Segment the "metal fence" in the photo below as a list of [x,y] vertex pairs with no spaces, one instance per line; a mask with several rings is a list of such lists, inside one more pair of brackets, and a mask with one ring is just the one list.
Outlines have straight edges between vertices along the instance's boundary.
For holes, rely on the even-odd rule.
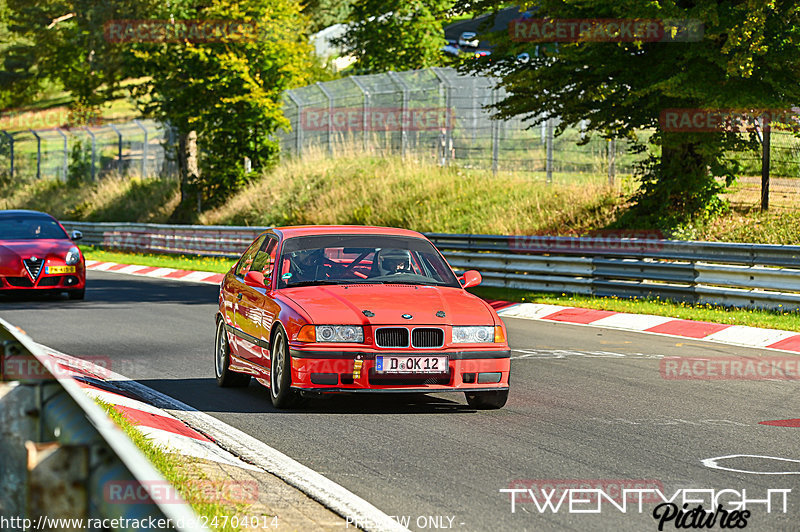
[[66,180],[72,178],[95,180],[107,175],[177,176],[177,167],[167,148],[174,143],[172,128],[150,120],[134,120],[126,123],[81,127],[63,128],[0,130],[0,173],[17,180],[48,179]]
[[310,149],[322,149],[332,153],[352,147],[367,152],[409,154],[445,165],[449,164],[495,171],[524,171],[549,180],[562,173],[581,173],[613,178],[615,174],[631,174],[638,158],[628,153],[628,141],[608,141],[595,136],[582,146],[578,144],[584,134],[580,128],[570,128],[555,138],[556,120],[551,120],[531,130],[521,119],[493,120],[487,107],[505,97],[505,93],[492,78],[462,75],[452,68],[431,68],[419,70],[347,77],[286,91],[284,98],[284,113],[291,122],[291,132],[280,135],[283,153],[302,155]]
[[[657,297],[690,302],[791,310],[800,310],[800,246],[697,242],[608,236],[588,238],[529,236],[427,234],[456,270],[478,269],[483,274],[483,285],[555,293],[572,293],[601,296],[634,297]],[[148,224],[64,222],[65,228],[83,231],[85,243],[125,251],[176,253],[237,257],[265,227],[183,226]]]

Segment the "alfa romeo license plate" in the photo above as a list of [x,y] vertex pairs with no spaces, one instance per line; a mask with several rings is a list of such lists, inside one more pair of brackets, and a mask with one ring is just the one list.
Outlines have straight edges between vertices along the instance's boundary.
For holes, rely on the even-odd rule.
[[77,267],[73,266],[45,266],[45,274],[58,274],[75,273]]
[[392,355],[380,355],[376,357],[376,372],[385,374],[390,373],[411,373],[434,374],[442,374],[448,372],[448,356],[414,356]]

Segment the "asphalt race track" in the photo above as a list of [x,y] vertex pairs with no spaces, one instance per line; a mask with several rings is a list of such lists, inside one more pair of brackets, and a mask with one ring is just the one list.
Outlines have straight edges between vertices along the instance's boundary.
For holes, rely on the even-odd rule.
[[[771,491],[772,506],[751,502],[747,528],[754,530],[796,529],[800,506],[800,427],[766,426],[758,422],[800,418],[797,380],[665,380],[659,372],[662,357],[789,356],[793,355],[683,339],[589,327],[515,319],[506,320],[513,352],[511,394],[507,407],[497,411],[476,411],[467,407],[463,395],[342,397],[310,401],[297,411],[283,412],[272,409],[266,389],[254,382],[246,389],[218,389],[214,381],[212,352],[218,288],[208,285],[148,279],[90,271],[86,301],[0,299],[0,316],[23,329],[37,341],[77,357],[109,357],[112,370],[161,391],[242,430],[325,475],[415,529],[504,530],[658,530],[658,521],[651,516],[655,503],[646,499],[641,514],[635,502],[629,502],[626,513],[604,500],[600,513],[570,513],[568,505],[540,512],[532,501],[520,495],[513,514],[510,494],[498,491],[511,487],[549,486],[570,481],[569,487],[600,487],[609,493],[620,487],[660,487],[668,499],[679,490],[737,490],[722,495],[718,501],[729,504],[742,499],[766,499],[769,490],[788,489],[786,514],[781,492]],[[708,509],[708,494],[682,491],[680,496],[697,499]],[[705,464],[701,461],[732,455],[748,455]],[[574,509],[598,508],[596,504],[576,504]],[[748,472],[736,472],[708,467],[714,465]],[[676,530],[673,520],[663,530]]]

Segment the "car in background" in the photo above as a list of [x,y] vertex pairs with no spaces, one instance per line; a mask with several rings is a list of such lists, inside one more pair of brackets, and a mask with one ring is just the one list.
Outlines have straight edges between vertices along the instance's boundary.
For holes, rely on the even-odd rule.
[[450,55],[457,56],[459,55],[461,51],[456,42],[457,41],[445,40],[441,51]]
[[468,271],[458,278],[433,244],[420,233],[402,229],[356,226],[306,226],[275,228],[260,234],[225,276],[220,287],[215,340],[215,377],[220,386],[247,386],[252,376],[269,388],[274,407],[290,407],[298,394],[463,392],[469,405],[475,408],[500,408],[506,403],[509,387],[510,355],[505,326],[488,303],[465,290],[480,283],[480,273]]
[[479,40],[475,32],[468,31],[466,32],[462,32],[458,40],[459,46],[475,48],[479,47]]
[[75,231],[70,235],[56,219],[45,213],[27,210],[0,210],[0,293],[28,292],[49,293],[67,293],[70,299],[83,299],[85,294],[85,263],[83,255],[74,242],[83,237],[79,231]]

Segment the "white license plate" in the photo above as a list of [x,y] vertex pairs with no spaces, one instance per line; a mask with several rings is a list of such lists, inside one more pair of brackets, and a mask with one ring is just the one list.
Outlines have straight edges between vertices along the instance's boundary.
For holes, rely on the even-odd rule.
[[393,355],[383,355],[381,356],[376,356],[376,372],[385,374],[390,373],[440,374],[448,373],[448,356],[415,356]]

